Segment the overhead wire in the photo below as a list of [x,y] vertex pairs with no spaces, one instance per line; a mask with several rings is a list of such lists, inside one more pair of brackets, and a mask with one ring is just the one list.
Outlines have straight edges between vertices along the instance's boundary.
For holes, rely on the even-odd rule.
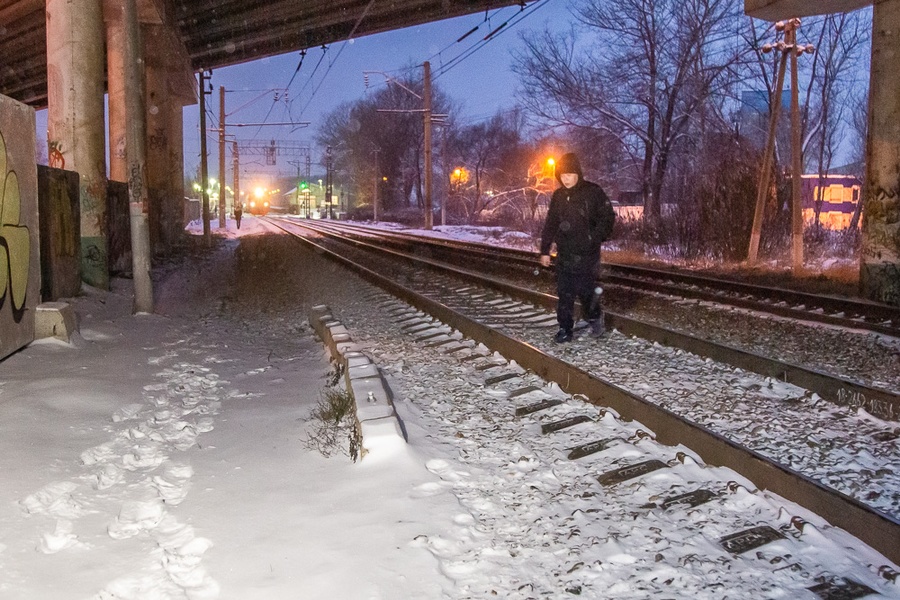
[[[514,26],[548,3],[549,0],[539,0],[529,6],[522,7],[518,12],[500,25],[492,30],[483,38],[451,59],[446,63],[442,63],[433,79],[433,81],[444,75],[452,69],[496,38],[506,32],[511,30],[510,26]],[[459,39],[467,38],[474,30],[472,30]]]
[[301,116],[315,97],[316,94],[326,79],[334,65],[340,57],[348,42],[353,39],[355,32],[374,4],[375,0],[370,0],[356,21],[347,38],[344,44],[341,45],[336,56],[329,63],[327,70],[320,80],[318,84],[311,94],[309,99],[300,112]]

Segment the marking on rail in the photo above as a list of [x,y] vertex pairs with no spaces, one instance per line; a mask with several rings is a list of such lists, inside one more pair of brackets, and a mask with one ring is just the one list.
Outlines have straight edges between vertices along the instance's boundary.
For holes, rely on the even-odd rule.
[[507,396],[511,399],[523,395],[536,391],[540,391],[542,389],[533,385],[529,385],[512,391]]
[[478,359],[484,358],[488,358],[492,355],[488,355],[477,353],[460,358],[460,362],[466,362]]
[[486,363],[478,365],[474,367],[476,371],[486,371],[486,370],[498,367],[505,367],[509,363],[503,362],[486,362]]
[[687,506],[692,508],[708,502],[717,497],[716,493],[703,488],[697,490],[675,496],[665,498],[658,506],[663,509],[667,510],[673,507]]
[[785,539],[785,536],[770,526],[766,525],[762,525],[723,537],[718,541],[726,550],[734,554],[741,554],[780,539]]
[[428,348],[434,348],[458,341],[448,335],[445,335],[443,339],[435,339],[424,345]]
[[443,335],[447,335],[445,331],[434,331],[425,335],[415,338],[415,342],[421,342],[436,338]]
[[646,474],[663,468],[667,468],[668,465],[656,459],[652,459],[601,474],[597,478],[600,484],[608,486],[617,484]]
[[556,399],[549,399],[528,406],[517,408],[515,412],[515,416],[525,416],[549,408],[563,404],[562,400]]
[[811,587],[807,588],[824,600],[851,600],[876,593],[874,590],[865,585],[850,579],[838,577]]
[[541,434],[546,434],[555,432],[583,423],[592,422],[592,419],[586,415],[580,415],[576,416],[549,423],[541,425]]
[[484,382],[485,386],[489,386],[506,381],[510,379],[522,377],[519,373],[506,373],[488,378]]
[[608,448],[613,442],[618,440],[620,438],[606,438],[608,439],[599,440],[580,445],[570,449],[570,453],[566,456],[570,460],[574,460],[600,452]]

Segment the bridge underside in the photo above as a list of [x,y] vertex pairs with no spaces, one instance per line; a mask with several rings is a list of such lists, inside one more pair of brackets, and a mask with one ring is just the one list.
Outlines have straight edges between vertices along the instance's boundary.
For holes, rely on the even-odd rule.
[[[352,36],[359,37],[520,3],[501,0],[305,0],[138,0],[141,22],[170,26],[181,40],[194,71],[217,68],[345,40]],[[37,108],[47,107],[46,0],[0,0],[0,56],[4,57],[0,71],[0,93]]]
[[872,0],[745,0],[745,13],[753,17],[773,21],[789,19],[795,17],[802,17],[852,11],[872,4]]

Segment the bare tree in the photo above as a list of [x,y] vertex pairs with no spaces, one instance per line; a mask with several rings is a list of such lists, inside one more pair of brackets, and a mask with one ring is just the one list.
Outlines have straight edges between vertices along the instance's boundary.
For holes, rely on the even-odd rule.
[[818,175],[818,190],[814,210],[816,227],[820,222],[820,214],[824,197],[826,179],[836,153],[841,131],[845,127],[844,111],[850,91],[861,82],[854,80],[853,73],[858,71],[863,52],[869,40],[871,23],[867,13],[857,12],[833,14],[805,23],[804,32],[817,44],[807,90],[802,123],[805,132],[803,148],[806,155],[814,154],[807,163],[815,168]]
[[454,131],[449,142],[451,156],[456,164],[464,166],[468,174],[465,188],[456,192],[459,207],[468,221],[473,222],[486,211],[493,211],[502,205],[514,202],[521,198],[519,194],[510,192],[522,190],[527,175],[527,164],[522,159],[522,139],[523,119],[518,110],[495,115],[486,121]]
[[613,134],[639,172],[645,217],[658,221],[661,213],[661,199],[672,154],[712,96],[721,95],[734,82],[734,72],[747,48],[739,44],[740,2],[736,0],[581,0],[574,10],[578,25],[566,34],[556,35],[549,32],[524,37],[525,48],[515,56],[514,69],[523,77],[523,101],[533,112],[554,124],[591,128]]
[[[385,209],[409,207],[415,201],[420,208],[423,204],[423,159],[424,128],[422,99],[423,83],[416,69],[411,68],[403,78],[393,78],[363,99],[340,106],[327,115],[317,134],[317,141],[323,145],[330,145],[334,153],[335,168],[346,173],[349,180],[356,185],[356,197],[369,205],[374,200],[375,186],[378,185],[379,205]],[[432,89],[432,104],[434,112],[445,113],[450,111],[450,100],[438,89]]]

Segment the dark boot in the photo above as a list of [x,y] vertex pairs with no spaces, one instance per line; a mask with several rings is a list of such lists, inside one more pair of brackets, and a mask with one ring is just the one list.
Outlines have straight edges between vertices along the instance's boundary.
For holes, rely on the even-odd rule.
[[573,337],[572,331],[564,328],[560,328],[554,338],[554,343],[563,343],[570,342]]

